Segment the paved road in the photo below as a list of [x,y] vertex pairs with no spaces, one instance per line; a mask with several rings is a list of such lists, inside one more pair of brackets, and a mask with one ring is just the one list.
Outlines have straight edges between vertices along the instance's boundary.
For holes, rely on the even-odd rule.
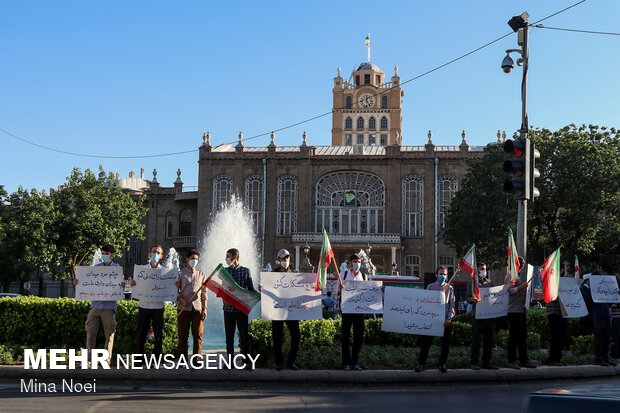
[[198,408],[202,411],[266,411],[275,412],[300,410],[313,412],[324,411],[338,412],[342,411],[403,412],[425,412],[452,411],[461,413],[495,411],[505,413],[520,412],[525,397],[528,393],[545,388],[585,384],[611,383],[620,387],[620,378],[615,377],[607,379],[567,380],[555,383],[542,382],[482,384],[392,386],[334,387],[298,386],[250,386],[235,388],[225,384],[216,387],[195,389],[181,388],[110,386],[98,386],[95,394],[31,393],[21,393],[19,384],[0,383],[0,412],[7,412],[132,412],[147,411],[155,413],[190,411]]

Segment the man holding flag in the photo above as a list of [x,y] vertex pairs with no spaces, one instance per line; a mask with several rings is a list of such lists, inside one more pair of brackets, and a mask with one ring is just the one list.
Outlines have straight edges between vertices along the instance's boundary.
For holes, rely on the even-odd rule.
[[482,369],[494,370],[499,368],[491,363],[492,350],[494,345],[493,341],[494,325],[495,320],[491,318],[487,319],[476,319],[476,304],[480,299],[479,288],[489,288],[494,286],[492,281],[487,276],[487,268],[485,263],[477,263],[475,273],[469,281],[467,291],[467,301],[472,304],[472,333],[471,356],[471,368],[474,370],[480,370],[479,360],[481,339],[483,340],[482,363]]
[[[529,360],[527,350],[527,330],[525,304],[527,293],[528,281],[522,281],[519,277],[519,273],[522,269],[526,268],[525,261],[522,257],[518,257],[517,260],[512,259],[511,254],[517,255],[513,243],[513,249],[509,251],[510,270],[506,277],[506,284],[510,287],[508,288],[509,296],[508,312],[509,332],[507,354],[510,368],[519,369],[520,367],[533,368],[537,367]],[[517,348],[519,353],[520,365],[516,363]],[[514,278],[513,277],[513,269],[518,269]],[[512,238],[512,232],[509,237]]]
[[177,307],[178,311],[177,321],[178,327],[178,348],[179,354],[187,357],[189,329],[191,328],[193,339],[193,354],[198,355],[202,354],[203,323],[206,317],[207,305],[207,294],[204,286],[206,275],[196,269],[199,258],[199,253],[195,250],[189,250],[186,256],[186,260],[187,266],[179,272],[178,279],[175,284],[178,289],[178,303]]
[[[546,307],[547,317],[551,335],[551,342],[549,356],[545,364],[553,366],[561,366],[562,352],[566,330],[566,319],[562,316],[561,304],[556,291],[555,298],[551,301],[547,302]],[[558,264],[555,262],[550,265],[549,258],[545,262],[545,267],[541,276],[542,278],[544,291],[548,291],[546,279],[551,271],[556,271],[547,267],[554,267]],[[563,264],[558,267],[560,268],[559,277],[564,277],[566,274],[565,266]],[[557,260],[559,264],[559,254],[557,254]],[[559,278],[558,280],[558,288],[559,286]]]

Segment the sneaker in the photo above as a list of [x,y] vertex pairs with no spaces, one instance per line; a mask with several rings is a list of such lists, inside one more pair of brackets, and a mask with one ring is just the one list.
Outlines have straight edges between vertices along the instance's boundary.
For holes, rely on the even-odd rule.
[[349,365],[345,365],[343,369],[345,371],[351,371],[351,366]]
[[441,364],[439,367],[439,369],[441,373],[445,373],[447,372],[447,368],[446,368],[445,364]]
[[299,367],[295,365],[297,364],[291,363],[293,364],[288,364],[287,367],[288,369],[293,370],[299,370]]
[[488,364],[484,364],[482,365],[482,369],[489,370],[498,370],[499,368],[499,367],[490,363]]
[[363,368],[357,364],[353,367],[353,370],[358,371],[363,371]]
[[520,367],[516,361],[513,361],[508,363],[508,367],[514,369],[520,369]]
[[418,366],[414,368],[416,372],[420,372],[424,370],[424,365],[422,364],[418,364]]
[[471,364],[470,368],[473,370],[480,370],[480,366],[477,364]]
[[525,361],[520,363],[521,367],[530,368],[536,368],[537,366],[531,360],[527,360]]

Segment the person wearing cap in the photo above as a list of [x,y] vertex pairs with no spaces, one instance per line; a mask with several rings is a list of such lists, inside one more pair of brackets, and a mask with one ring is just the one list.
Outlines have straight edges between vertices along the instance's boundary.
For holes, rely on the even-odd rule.
[[[276,370],[282,370],[284,367],[284,363],[282,347],[283,343],[283,331],[284,325],[286,322],[291,338],[291,347],[287,357],[286,368],[293,370],[299,369],[295,363],[300,343],[301,336],[299,324],[299,320],[272,320],[272,331],[273,345],[275,360],[275,366]],[[272,272],[294,272],[290,267],[290,255],[289,251],[285,249],[281,249],[277,255],[277,265]]]
[[597,272],[584,275],[584,281],[580,289],[588,310],[592,317],[592,324],[594,336],[594,348],[595,364],[603,366],[615,366],[618,364],[609,358],[611,327],[611,309],[609,303],[597,303],[593,301],[590,286],[590,280],[591,276],[601,275]]
[[[108,357],[107,362],[111,364],[111,359],[117,323],[115,319],[115,314],[117,307],[117,301],[101,301],[93,300],[85,323],[86,336],[86,349],[89,356],[96,345],[97,336],[100,325],[103,325],[105,340],[105,348],[108,352]],[[112,245],[106,245],[101,248],[101,254],[102,262],[95,265],[97,266],[120,266],[113,261],[116,251]],[[75,277],[72,282],[75,287],[79,281]],[[124,282],[120,284],[124,287]]]
[[[343,370],[348,371],[352,370],[361,371],[364,369],[359,365],[359,354],[362,346],[365,327],[365,314],[349,314],[343,313],[341,320],[341,335],[342,357]],[[360,271],[361,265],[361,258],[356,254],[352,254],[349,259],[349,269],[342,274],[342,281],[365,281],[368,277]],[[352,351],[350,354],[349,342],[351,331],[351,327],[353,327],[353,342]]]

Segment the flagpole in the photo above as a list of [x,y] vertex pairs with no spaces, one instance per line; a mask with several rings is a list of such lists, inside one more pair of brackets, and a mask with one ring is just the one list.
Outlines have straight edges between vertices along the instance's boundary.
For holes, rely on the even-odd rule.
[[177,306],[177,310],[179,314],[180,313],[185,310],[186,307],[187,309],[188,303],[194,302],[193,301],[196,297],[199,291],[204,287],[206,287],[207,282],[213,277],[214,273],[212,273],[201,285],[194,293],[190,299],[186,303],[183,307],[179,309]]
[[339,280],[339,285],[340,287],[343,286],[343,281],[340,275],[339,270],[334,258],[332,261],[334,265],[336,272],[337,275]]
[[540,267],[537,271],[527,282],[529,284],[535,277],[541,273],[544,268],[544,265]]
[[460,271],[462,269],[459,267],[454,273],[450,279],[449,278],[448,284],[452,283],[451,282]]

